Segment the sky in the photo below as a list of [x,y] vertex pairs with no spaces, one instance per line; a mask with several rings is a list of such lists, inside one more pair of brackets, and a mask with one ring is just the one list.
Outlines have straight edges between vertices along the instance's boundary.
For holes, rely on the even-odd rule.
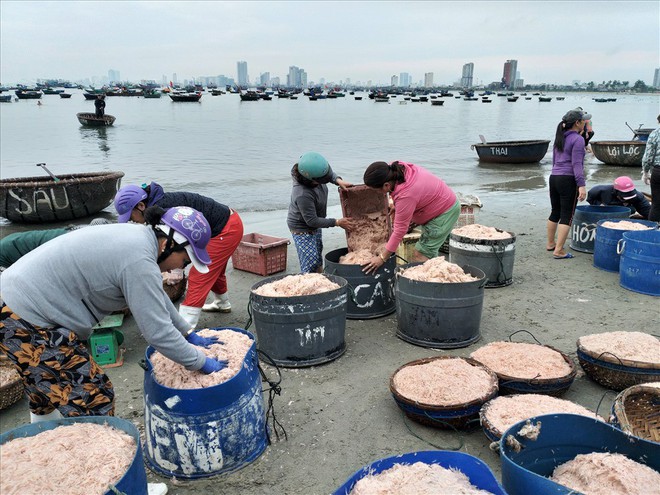
[[247,61],[250,82],[266,71],[286,82],[289,65],[305,69],[309,81],[346,81],[389,85],[391,76],[407,71],[417,83],[428,72],[434,72],[434,84],[450,84],[460,79],[463,63],[474,62],[474,83],[488,83],[502,79],[503,63],[514,58],[525,84],[620,81],[653,83],[654,70],[660,66],[660,1],[606,1],[576,0],[564,2],[534,0],[501,2],[455,1],[370,1],[366,2],[282,1],[241,2],[206,1],[0,1],[0,83],[29,83],[48,78],[76,81],[107,76],[109,69],[118,70],[123,81],[171,79],[175,72],[179,81],[204,76],[224,76],[237,78],[237,60]]

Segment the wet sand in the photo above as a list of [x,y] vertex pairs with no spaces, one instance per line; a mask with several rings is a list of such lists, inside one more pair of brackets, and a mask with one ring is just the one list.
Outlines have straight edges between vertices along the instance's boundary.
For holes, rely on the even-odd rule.
[[[593,255],[574,252],[574,260],[554,260],[551,253],[545,251],[545,222],[548,212],[547,202],[538,200],[519,204],[515,211],[493,208],[485,200],[477,222],[517,233],[513,285],[486,290],[481,325],[481,340],[466,348],[446,351],[417,347],[396,338],[396,314],[373,320],[348,320],[346,330],[346,353],[331,363],[304,369],[282,369],[282,394],[274,399],[275,413],[288,433],[288,441],[273,442],[259,459],[236,473],[193,482],[177,482],[149,473],[150,481],[167,482],[170,494],[282,494],[321,495],[331,493],[359,468],[379,458],[413,451],[458,448],[485,461],[500,479],[500,459],[489,447],[489,441],[479,427],[460,433],[440,430],[405,421],[389,391],[389,377],[400,366],[412,360],[439,355],[466,356],[487,342],[506,339],[517,330],[529,330],[541,343],[553,346],[575,358],[576,340],[580,335],[617,330],[639,330],[651,333],[660,326],[658,299],[626,290],[619,286],[619,274],[604,272],[592,266]],[[127,348],[123,366],[106,370],[117,388],[116,414],[143,428],[142,368],[137,364],[144,354],[145,343],[130,317],[123,326]],[[229,268],[230,299],[234,308],[230,314],[204,313],[199,326],[244,326],[248,320],[247,305],[250,287],[263,277]],[[598,413],[607,418],[614,395],[582,374],[581,368],[574,383],[564,398],[595,411],[602,398]],[[22,400],[0,414],[0,428],[3,432],[28,422],[27,402]],[[325,253],[346,246],[341,229],[331,229],[325,237]],[[289,245],[287,273],[297,273],[298,266],[294,248]],[[246,232],[258,231],[273,222],[254,218],[246,228]],[[513,340],[533,342],[532,338],[520,333]],[[285,232],[273,232],[271,228],[263,233],[285,236]]]

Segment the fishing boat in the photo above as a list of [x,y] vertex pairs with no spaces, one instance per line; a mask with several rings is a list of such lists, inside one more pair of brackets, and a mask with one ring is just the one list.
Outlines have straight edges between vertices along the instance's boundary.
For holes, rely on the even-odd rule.
[[383,96],[378,96],[374,98],[375,103],[376,102],[389,102],[389,98],[387,96],[381,97]]
[[261,99],[259,95],[260,94],[255,91],[248,91],[240,93],[240,97],[241,101],[257,101]]
[[17,223],[37,223],[65,221],[86,217],[95,214],[110,205],[120,185],[124,173],[120,171],[106,171],[75,174],[61,175],[54,178],[48,176],[13,178],[0,180],[0,216]]
[[201,92],[171,92],[169,95],[173,102],[197,102],[201,100],[202,94]]
[[543,96],[539,96],[539,102],[550,102],[552,99],[552,97]]
[[482,103],[492,103],[492,100],[486,97],[482,97]]
[[154,90],[145,90],[143,94],[144,98],[152,99],[156,99],[161,98],[162,94],[160,91]]
[[544,157],[547,152],[550,140],[525,140],[522,141],[484,142],[471,145],[471,149],[476,149],[480,161],[494,163],[518,164],[539,162]]
[[0,102],[11,102],[11,100],[12,96],[9,94],[5,95],[0,95]]
[[81,125],[99,127],[112,126],[116,119],[114,116],[107,114],[101,117],[97,117],[95,113],[91,112],[83,112],[81,113],[77,113],[76,115]]
[[517,101],[519,97],[515,96],[508,96],[507,99],[508,102],[515,102]]
[[649,136],[655,129],[653,128],[642,128],[642,124],[639,125],[638,129],[634,129],[625,121],[626,126],[633,132],[633,140],[647,141]]
[[634,140],[632,141],[593,141],[589,143],[596,158],[605,164],[621,166],[641,167],[642,160],[646,146],[646,142],[641,140]]
[[363,97],[361,96],[354,96],[354,99],[358,101],[362,100]]
[[20,90],[15,90],[15,94],[18,99],[40,99],[42,96],[42,92],[38,90],[32,90],[18,89]]
[[42,91],[44,95],[56,95],[60,94],[64,92],[64,89],[63,89],[43,88]]
[[442,106],[444,104],[444,100],[432,100],[431,103],[432,106]]
[[558,96],[555,98],[559,101],[562,101],[566,98],[562,96]]
[[68,93],[67,93],[61,92],[63,93],[59,93],[60,98],[66,99],[71,98],[72,94]]

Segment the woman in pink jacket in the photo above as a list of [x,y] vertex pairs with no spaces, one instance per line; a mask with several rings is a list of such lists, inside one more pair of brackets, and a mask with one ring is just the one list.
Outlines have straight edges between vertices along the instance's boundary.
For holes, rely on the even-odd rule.
[[447,186],[445,182],[420,166],[395,160],[391,165],[380,161],[371,164],[364,173],[363,182],[368,186],[389,193],[394,205],[395,213],[392,233],[384,248],[368,262],[364,264],[363,272],[374,273],[396,250],[412,223],[420,225],[422,232],[420,240],[416,243],[412,262],[422,262],[439,255],[439,251],[458,219],[460,212],[460,202],[453,191]]

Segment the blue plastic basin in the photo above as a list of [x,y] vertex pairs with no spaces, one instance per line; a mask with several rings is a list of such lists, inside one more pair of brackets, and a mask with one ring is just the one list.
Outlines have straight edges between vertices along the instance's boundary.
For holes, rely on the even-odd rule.
[[[500,448],[502,467],[502,483],[509,495],[517,495],[576,494],[568,488],[553,481],[548,478],[557,466],[573,459],[578,455],[597,452],[618,453],[624,455],[630,459],[660,471],[660,444],[651,442],[627,435],[620,430],[601,421],[583,416],[570,414],[552,414],[530,418],[531,423],[541,422],[540,434],[536,440],[531,440],[515,435],[525,423],[525,420],[515,424],[506,431],[500,441]],[[514,435],[523,448],[518,453],[505,444],[508,435]]]
[[332,495],[348,495],[359,480],[369,474],[377,474],[390,468],[397,464],[412,464],[418,462],[429,464],[437,464],[445,468],[455,468],[464,473],[469,479],[471,484],[480,489],[489,491],[495,495],[507,495],[488,466],[478,458],[461,452],[445,451],[425,451],[413,452],[389,457],[375,461],[357,471],[340,487]]

